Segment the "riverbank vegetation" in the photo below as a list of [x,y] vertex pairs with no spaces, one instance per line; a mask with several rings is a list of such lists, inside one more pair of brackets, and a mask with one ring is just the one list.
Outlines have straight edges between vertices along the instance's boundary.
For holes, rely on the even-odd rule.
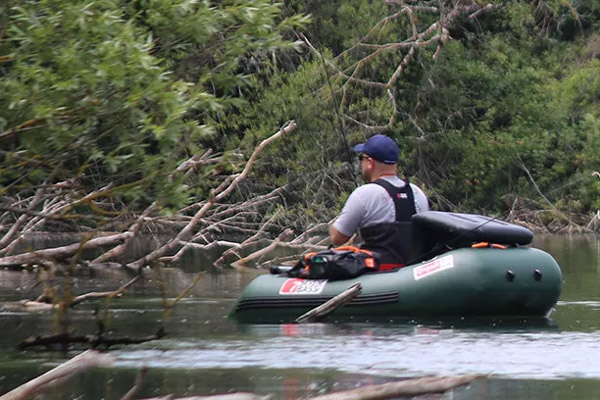
[[[0,7],[0,266],[42,264],[120,261],[132,268],[177,262],[186,250],[217,248],[224,252],[214,265],[252,263],[279,246],[299,251],[327,246],[319,238],[359,179],[349,146],[379,131],[395,138],[401,146],[400,174],[419,184],[430,197],[433,209],[486,214],[552,232],[598,231],[600,202],[600,125],[600,1],[472,1],[364,0],[313,2],[290,0],[280,4],[265,0],[243,1],[25,1],[7,0]],[[78,243],[34,252],[26,238],[38,233],[78,232]],[[155,247],[124,260],[124,251],[138,236],[156,237]],[[89,249],[102,249],[90,257]]]

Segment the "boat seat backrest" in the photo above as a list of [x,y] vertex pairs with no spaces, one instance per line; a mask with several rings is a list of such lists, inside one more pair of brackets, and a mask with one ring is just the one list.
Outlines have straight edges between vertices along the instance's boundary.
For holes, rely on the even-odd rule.
[[412,218],[415,231],[415,253],[412,259],[421,261],[451,249],[463,247],[471,247],[474,243],[483,242],[495,243],[513,246],[530,244],[534,235],[529,229],[503,221],[482,215],[431,211],[414,214]]

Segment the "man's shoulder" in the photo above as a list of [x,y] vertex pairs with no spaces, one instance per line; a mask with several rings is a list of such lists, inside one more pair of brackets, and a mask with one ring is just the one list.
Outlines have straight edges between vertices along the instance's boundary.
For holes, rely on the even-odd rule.
[[379,185],[370,183],[366,183],[356,188],[351,194],[348,200],[352,202],[357,202],[368,201],[368,199],[373,199],[381,197],[383,194],[387,193],[385,189]]
[[369,182],[362,185],[355,189],[353,193],[362,194],[367,194],[380,193],[383,189],[385,192],[385,189],[381,186],[373,182]]

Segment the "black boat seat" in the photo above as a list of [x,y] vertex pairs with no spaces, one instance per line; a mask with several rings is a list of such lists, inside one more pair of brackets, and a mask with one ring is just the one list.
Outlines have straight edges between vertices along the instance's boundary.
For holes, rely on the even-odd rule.
[[494,243],[512,246],[517,246],[530,244],[533,238],[533,234],[529,229],[493,218],[481,215],[460,213],[433,211],[427,211],[413,215],[412,219],[415,230],[413,262],[429,258],[448,250],[461,247],[471,247],[474,243],[485,242]]

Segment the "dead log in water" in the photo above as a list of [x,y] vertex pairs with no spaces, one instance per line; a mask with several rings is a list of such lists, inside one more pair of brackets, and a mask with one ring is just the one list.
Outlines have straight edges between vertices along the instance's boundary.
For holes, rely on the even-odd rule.
[[202,396],[175,397],[169,395],[161,397],[147,398],[141,400],[269,400],[274,397],[270,395],[263,396],[252,393],[238,392],[239,393],[234,393],[218,395]]
[[350,390],[332,393],[311,398],[311,400],[366,400],[387,399],[404,396],[413,396],[431,393],[441,393],[460,386],[468,384],[478,379],[488,377],[485,375],[457,375],[459,376],[437,377],[426,377],[414,379],[409,379],[397,382],[392,382],[378,385],[368,386]]
[[93,367],[109,366],[115,361],[112,356],[92,350],[88,350],[75,357],[40,376],[33,379],[5,394],[0,396],[0,400],[19,400],[30,399],[34,394],[42,392],[55,384]]
[[360,282],[357,282],[341,293],[319,306],[298,317],[294,322],[300,323],[313,322],[322,318],[334,311],[336,309],[344,305],[358,295],[362,290]]
[[142,337],[117,337],[105,336],[101,334],[91,335],[72,335],[68,333],[59,334],[44,336],[32,336],[16,345],[19,350],[23,350],[30,347],[39,346],[65,345],[76,344],[82,344],[94,348],[101,347],[108,348],[117,345],[122,345],[137,344],[160,339],[167,335],[163,328],[159,328],[155,334]]
[[[9,302],[0,305],[0,309],[4,309],[22,311],[32,311],[30,312],[52,310],[60,307],[60,302],[54,302],[55,299],[45,293],[44,293],[35,300],[23,300],[15,302]],[[122,296],[128,288],[129,288],[142,277],[142,270],[139,270],[136,275],[121,287],[113,291],[97,292],[89,292],[76,296],[68,302],[68,306],[73,307],[89,299],[108,298],[113,298]]]
[[[366,386],[360,388],[332,393],[308,398],[311,400],[380,400],[406,396],[413,396],[434,393],[442,393],[460,386],[466,385],[478,379],[486,378],[488,375],[456,375],[458,376],[438,377],[428,377],[413,379],[408,379],[397,382],[392,382],[378,385]],[[270,396],[264,397],[251,393],[233,393],[224,395],[204,396],[178,397],[173,396],[149,398],[143,400],[250,400],[266,399]]]

